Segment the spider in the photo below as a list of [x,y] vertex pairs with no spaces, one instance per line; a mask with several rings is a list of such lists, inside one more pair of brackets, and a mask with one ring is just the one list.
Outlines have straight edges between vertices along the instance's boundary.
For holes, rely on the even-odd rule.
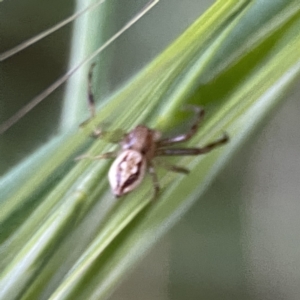
[[[151,175],[154,189],[154,198],[159,193],[160,189],[157,175],[154,168],[153,159],[160,156],[185,156],[205,154],[217,147],[227,143],[229,138],[225,132],[222,137],[200,148],[179,148],[171,147],[176,144],[187,141],[192,138],[197,131],[200,124],[204,116],[204,110],[198,106],[189,106],[196,113],[196,119],[190,128],[186,133],[172,137],[166,138],[162,138],[161,132],[147,127],[143,125],[138,125],[128,133],[124,134],[123,138],[119,142],[120,150],[105,153],[101,155],[92,157],[88,155],[79,156],[78,159],[87,158],[97,159],[110,158],[115,158],[108,173],[108,177],[113,194],[117,197],[122,196],[132,191],[140,185],[144,178],[147,171]],[[92,90],[92,70],[95,64],[92,64],[88,76],[88,101],[92,117],[95,117],[95,107],[94,96]],[[188,169],[180,166],[172,165],[164,162],[162,166],[171,171],[186,174],[190,173]],[[101,136],[101,131],[94,131],[94,136]]]

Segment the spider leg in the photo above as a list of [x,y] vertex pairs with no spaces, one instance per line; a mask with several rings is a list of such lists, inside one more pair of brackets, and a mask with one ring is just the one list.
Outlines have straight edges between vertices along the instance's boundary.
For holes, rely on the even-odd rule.
[[88,104],[91,115],[91,119],[95,117],[96,110],[95,105],[95,100],[93,90],[93,85],[92,81],[93,77],[93,70],[96,64],[95,62],[93,63],[92,63],[89,69],[88,78]]
[[223,136],[223,137],[213,142],[212,142],[201,148],[167,148],[157,149],[155,153],[155,156],[182,156],[197,155],[204,154],[209,152],[215,148],[224,144],[228,142],[229,138],[227,134],[225,132]]
[[164,161],[158,160],[160,161],[156,161],[156,163],[157,165],[162,167],[166,169],[167,170],[174,172],[180,173],[187,174],[190,172],[188,169],[183,167],[170,164]]
[[[93,131],[91,135],[91,137],[96,138],[102,138],[106,139],[111,143],[119,143],[120,139],[122,139],[125,134],[124,130],[119,129],[114,131],[106,131],[103,127],[108,124],[102,124],[100,128],[96,127]],[[93,63],[90,67],[88,75],[88,104],[89,110],[91,115],[90,118],[83,122],[80,126],[83,126],[96,116],[96,114],[95,99],[93,91],[93,82],[92,84],[93,76],[93,70],[96,64],[97,63]]]
[[[89,69],[88,76],[88,92],[87,90],[88,95],[87,100],[90,113],[91,116],[87,120],[80,124],[80,128],[81,127],[85,125],[91,120],[95,117],[96,114],[95,99],[93,91],[93,82],[92,84],[93,76],[93,70],[96,64],[97,63],[92,63]],[[103,136],[103,133],[101,129],[97,128],[96,128],[93,130],[92,137],[97,138],[99,138]]]
[[94,156],[92,156],[88,154],[84,154],[79,156],[75,158],[76,161],[88,158],[89,159],[97,160],[98,159],[106,159],[113,158],[117,157],[118,153],[117,151],[110,151],[112,152],[107,152],[100,155]]
[[154,195],[153,198],[155,199],[158,194],[160,190],[160,188],[158,178],[153,165],[152,163],[149,163],[149,167],[148,170],[150,175],[152,179],[154,191]]
[[192,125],[187,133],[183,134],[173,137],[161,139],[158,143],[159,146],[163,146],[172,144],[177,143],[183,142],[189,140],[197,131],[202,120],[204,116],[204,111],[202,107],[198,106],[191,105],[187,107],[193,110],[194,111],[196,115],[196,119]]

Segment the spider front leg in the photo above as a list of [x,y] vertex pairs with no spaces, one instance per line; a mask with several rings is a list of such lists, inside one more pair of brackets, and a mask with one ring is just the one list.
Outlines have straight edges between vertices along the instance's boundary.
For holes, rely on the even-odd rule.
[[155,156],[184,156],[197,155],[204,154],[209,152],[215,148],[220,146],[228,142],[229,138],[227,134],[225,132],[223,136],[223,137],[211,143],[210,143],[203,147],[199,148],[158,148],[155,153]]
[[[81,127],[85,125],[91,120],[95,117],[96,114],[95,99],[93,91],[93,82],[92,84],[93,76],[93,70],[96,64],[97,63],[92,63],[89,69],[88,76],[88,83],[87,100],[88,106],[90,113],[90,118],[89,118],[80,124],[80,128]],[[103,136],[103,132],[101,128],[96,128],[93,130],[92,137],[97,138],[99,138]]]
[[[96,114],[95,99],[93,91],[93,82],[92,84],[93,76],[93,70],[96,64],[97,63],[93,63],[90,67],[88,75],[88,105],[91,116],[87,121],[94,118]],[[102,136],[103,135],[103,131],[99,128],[94,128],[92,136],[95,138],[98,138]]]
[[92,84],[93,76],[93,70],[96,64],[97,63],[93,63],[90,67],[89,69],[88,78],[88,105],[91,116],[90,119],[93,119],[95,116],[96,112],[95,103],[95,99],[93,91],[93,82]]
[[174,137],[162,139],[159,141],[158,142],[158,146],[160,147],[182,142],[189,140],[197,131],[201,122],[203,119],[205,113],[202,107],[191,105],[187,107],[191,109],[195,112],[196,116],[196,119],[192,125],[187,133],[179,135]]

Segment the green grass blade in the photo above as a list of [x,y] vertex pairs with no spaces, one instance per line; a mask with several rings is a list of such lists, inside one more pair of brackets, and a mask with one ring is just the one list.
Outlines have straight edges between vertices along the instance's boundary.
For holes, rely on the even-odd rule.
[[[299,74],[300,62],[297,50],[300,45],[299,22],[300,6],[297,1],[264,3],[266,1],[218,1],[173,44],[103,106],[94,121],[79,130],[75,129],[66,136],[64,141],[57,144],[56,152],[49,146],[48,154],[53,153],[47,162],[36,169],[35,174],[28,178],[28,183],[18,188],[9,176],[4,187],[9,191],[1,209],[5,235],[0,250],[5,261],[0,284],[0,299],[30,299],[47,295],[51,299],[105,299],[144,253],[185,213],[204,191],[222,165],[227,161],[237,147],[279,102],[288,86],[292,84]],[[224,129],[230,133],[231,143],[205,156],[174,159],[176,163],[188,166],[192,174],[185,176],[159,171],[160,182],[163,189],[157,200],[151,203],[152,188],[149,179],[137,190],[120,200],[115,201],[109,191],[106,175],[109,164],[103,161],[81,161],[75,164],[72,159],[90,145],[91,141],[88,137],[94,126],[104,120],[113,121],[112,129],[123,128],[129,129],[141,122],[163,129],[179,128],[188,115],[179,110],[184,103],[204,104],[207,111],[207,118],[190,145],[202,145],[218,137]],[[92,155],[101,153],[110,149],[104,141],[97,140],[86,151]],[[27,207],[26,218],[20,211],[21,204]],[[54,176],[50,186],[44,184]],[[34,191],[34,186],[40,188],[39,192]]]
[[[71,52],[70,62],[68,69],[72,69],[79,62],[83,60],[99,47],[99,45],[104,44],[105,40],[112,34],[111,25],[113,22],[113,14],[109,13],[113,9],[111,1],[104,1],[97,9],[87,13],[83,16],[77,19],[73,26],[73,34],[71,48],[75,50]],[[67,82],[65,92],[64,103],[61,116],[61,130],[65,131],[73,127],[78,124],[86,113],[87,109],[85,101],[81,101],[87,97],[87,76],[90,65],[86,65],[81,68],[80,72],[75,73]],[[108,72],[107,71],[109,63],[109,52],[104,52],[98,64],[101,72],[97,78],[97,85],[104,95],[105,93]],[[81,11],[81,10],[94,2],[93,0],[86,1],[78,0],[76,3],[75,11]],[[109,18],[105,16],[110,16]]]

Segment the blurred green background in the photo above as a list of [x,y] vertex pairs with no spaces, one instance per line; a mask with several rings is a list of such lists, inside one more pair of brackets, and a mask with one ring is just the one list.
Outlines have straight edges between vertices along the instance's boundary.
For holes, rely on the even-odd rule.
[[[134,272],[129,274],[127,279],[111,298],[116,300],[153,299],[157,300],[206,299],[300,299],[300,246],[299,229],[300,201],[299,192],[300,167],[299,150],[300,146],[299,89],[295,88],[289,94],[281,107],[269,118],[235,154],[202,199],[157,245]],[[102,55],[107,55],[106,78],[102,84],[105,96],[112,92],[156,56],[210,6],[213,1],[181,0],[161,0],[160,4]],[[68,50],[72,26],[67,27],[1,64],[0,109],[1,122],[5,120],[68,69]],[[75,5],[72,1],[51,1],[23,0],[5,1],[0,4],[0,25],[1,52],[45,29],[72,13]],[[61,107],[60,99],[64,91],[62,87],[34,110],[1,138],[0,148],[1,154],[0,169],[2,174],[23,158],[47,141],[58,132],[57,124]],[[111,35],[146,2],[141,0],[121,2],[109,1],[111,15],[106,17],[107,27],[102,33],[104,38]]]

